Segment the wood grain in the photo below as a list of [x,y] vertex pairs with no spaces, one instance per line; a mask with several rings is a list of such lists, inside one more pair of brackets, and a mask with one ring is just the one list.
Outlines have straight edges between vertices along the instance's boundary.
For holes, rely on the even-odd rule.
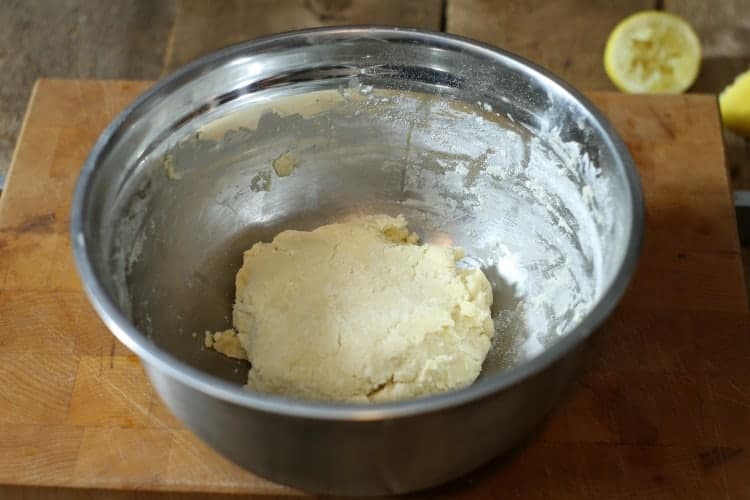
[[664,0],[664,10],[679,15],[687,20],[699,35],[702,47],[702,69],[693,90],[700,92],[719,92],[739,74],[750,66],[750,25],[748,21],[750,14],[750,0],[724,0],[716,3],[697,0]]
[[[544,499],[660,498],[750,498],[750,433],[750,325],[715,98],[709,96],[639,97],[594,92],[590,97],[610,119],[630,147],[642,177],[648,214],[643,254],[634,280],[620,307],[596,337],[586,368],[539,432],[520,449],[455,482],[422,495],[426,497],[496,498]],[[0,485],[0,498],[58,498],[173,499],[208,498],[203,493],[250,493],[266,499],[295,493],[244,471],[220,457],[186,430],[158,401],[137,360],[102,325],[84,297],[71,260],[67,233],[72,190],[81,164],[101,128],[149,83],[45,80],[37,84],[11,170],[6,193],[0,201]]]
[[602,60],[605,42],[610,32],[621,19],[636,11],[655,7],[653,0],[559,0],[552,2],[541,0],[447,0],[446,13],[446,31],[483,41],[518,54],[552,71],[581,89],[594,90],[613,90],[614,88],[605,73]]
[[[713,96],[679,96],[671,98],[644,96],[637,99],[621,94],[591,94],[592,99],[616,126],[627,142],[642,178],[648,220],[640,264],[629,294],[622,303],[628,305],[664,307],[675,306],[687,309],[707,309],[744,311],[747,306],[737,232],[734,223],[734,212],[725,170],[720,121],[715,100]],[[692,144],[681,142],[690,136]]]
[[[702,0],[664,0],[664,10],[683,16],[696,29],[701,41],[703,52],[701,69],[698,78],[690,91],[719,93],[741,73],[750,67],[750,0],[723,0],[719,2],[706,2]],[[727,162],[735,189],[750,189],[750,138],[743,138],[726,130],[725,139],[727,154]]]
[[297,29],[335,25],[370,24],[406,26],[441,30],[442,0],[255,0],[250,2],[242,0],[217,0],[209,2],[201,0],[178,0],[175,26],[168,45],[165,61],[165,72],[171,71],[197,57],[222,47],[266,35]]
[[2,66],[0,77],[0,174],[0,184],[7,171],[31,89],[37,78],[50,75],[71,78],[120,78],[124,79],[157,78],[162,71],[166,43],[174,18],[174,0],[133,0],[102,3],[85,0],[23,0],[2,2],[2,29],[0,33],[0,59]]

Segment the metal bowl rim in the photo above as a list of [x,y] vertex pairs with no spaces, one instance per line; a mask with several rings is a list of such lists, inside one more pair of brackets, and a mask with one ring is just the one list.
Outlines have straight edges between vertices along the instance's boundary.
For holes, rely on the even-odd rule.
[[[645,213],[641,184],[629,151],[612,126],[588,99],[564,81],[524,58],[495,47],[463,37],[421,29],[363,25],[316,28],[286,32],[245,42],[222,49],[195,60],[155,84],[142,94],[114,119],[102,133],[86,159],[77,182],[72,203],[70,236],[77,269],[86,293],[98,314],[113,334],[151,368],[158,370],[184,384],[213,397],[255,410],[295,417],[333,420],[362,421],[408,417],[470,403],[506,390],[544,370],[584,342],[610,315],[624,293],[635,270],[642,243]],[[520,67],[535,78],[542,80],[579,103],[600,127],[624,168],[632,211],[632,224],[629,230],[627,249],[614,278],[605,292],[582,322],[540,354],[510,369],[478,381],[465,388],[441,394],[411,400],[363,405],[297,400],[253,392],[192,367],[163,350],[136,329],[111,300],[97,277],[88,255],[84,232],[84,211],[89,195],[88,191],[99,160],[115,133],[133,113],[153,97],[190,81],[191,76],[203,68],[216,66],[242,53],[256,49],[263,45],[308,36],[333,39],[378,37],[432,43],[478,54],[502,65]]]

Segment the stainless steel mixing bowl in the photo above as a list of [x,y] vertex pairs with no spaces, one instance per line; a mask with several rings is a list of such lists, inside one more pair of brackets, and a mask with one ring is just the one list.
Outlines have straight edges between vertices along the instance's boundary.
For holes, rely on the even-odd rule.
[[[600,113],[581,95],[555,77],[511,54],[463,38],[412,30],[358,27],[311,30],[279,35],[228,48],[198,60],[158,83],[129,107],[104,131],[83,167],[72,208],[72,242],[83,284],[98,313],[118,339],[138,355],[163,402],[193,431],[223,455],[263,477],[309,491],[346,494],[399,493],[429,487],[461,475],[514,446],[540,423],[573,375],[586,340],[615,307],[634,269],[642,233],[643,208],[638,177],[626,148]],[[403,213],[426,242],[464,246],[468,265],[481,266],[494,285],[497,339],[478,381],[469,387],[437,396],[386,404],[354,405],[295,400],[255,393],[242,387],[249,366],[202,348],[203,331],[229,327],[234,281],[243,250],[283,229],[313,227],[354,212]],[[288,152],[299,163],[289,176],[273,170],[273,161]]]

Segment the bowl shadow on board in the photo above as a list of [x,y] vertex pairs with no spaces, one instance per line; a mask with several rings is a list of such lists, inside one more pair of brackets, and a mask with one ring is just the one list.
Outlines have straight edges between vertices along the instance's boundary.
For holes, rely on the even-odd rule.
[[548,415],[538,426],[525,436],[507,452],[498,456],[465,475],[441,485],[429,489],[407,494],[404,498],[443,498],[460,496],[494,498],[500,494],[497,490],[498,475],[502,471],[509,471],[512,466],[536,440],[546,425],[549,418]]
[[[445,498],[452,497],[487,498],[503,498],[503,492],[497,489],[514,484],[521,488],[520,494],[531,494],[532,490],[524,492],[523,488],[529,486],[517,480],[516,469],[527,450],[536,446],[544,446],[543,442],[538,442],[549,422],[554,420],[558,406],[554,406],[532,430],[523,436],[506,452],[499,455],[482,465],[464,475],[436,487],[407,494],[404,498]],[[579,387],[574,383],[567,385],[560,397],[560,401],[568,398],[570,394]],[[586,371],[584,362],[581,367],[577,368],[574,380],[578,378]],[[587,358],[590,354],[590,349],[586,349],[583,355]],[[536,489],[536,493],[542,492],[553,493],[548,490]]]
[[[232,326],[232,307],[235,296],[235,277],[242,264],[243,252],[257,242],[270,242],[278,232],[289,229],[308,230],[342,218],[352,212],[346,208],[331,207],[322,215],[298,215],[267,223],[250,225],[207,249],[199,263],[180,282],[164,290],[157,288],[147,302],[133,304],[134,317],[140,330],[151,332],[150,336],[158,345],[182,361],[200,370],[234,383],[244,385],[250,365],[247,361],[232,359],[204,346],[204,332],[224,330]],[[495,340],[484,364],[480,378],[502,371],[513,365],[518,358],[519,346],[522,341],[518,334],[504,334],[496,331]],[[514,311],[522,300],[515,286],[500,275],[495,266],[480,266],[493,289],[492,316],[495,320],[502,311]],[[504,324],[506,332],[524,332],[524,325],[511,323],[524,321],[522,315],[512,314]],[[424,242],[431,242],[430,234],[415,224],[410,224]],[[468,267],[477,265],[470,256],[458,265]],[[398,215],[398,208],[382,212]],[[161,304],[157,308],[148,304]],[[147,316],[148,326],[144,320]]]
[[444,498],[453,497],[502,498],[502,494],[496,489],[504,485],[512,484],[510,476],[513,472],[513,467],[525,453],[527,449],[533,446],[554,414],[554,411],[549,414],[530,432],[526,435],[509,450],[470,472],[465,475],[438,486],[406,495],[405,498]]

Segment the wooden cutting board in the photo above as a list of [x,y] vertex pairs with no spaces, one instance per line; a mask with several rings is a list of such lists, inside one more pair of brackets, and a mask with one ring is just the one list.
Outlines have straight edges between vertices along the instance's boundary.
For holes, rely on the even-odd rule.
[[[590,94],[624,137],[638,165],[645,190],[648,216],[645,243],[637,274],[621,306],[598,335],[588,365],[539,433],[521,450],[430,494],[471,498],[567,499],[652,498],[750,498],[750,335],[746,297],[733,210],[725,168],[717,103],[713,96],[638,97],[611,93]],[[147,498],[142,490],[251,493],[270,496],[294,492],[254,476],[220,458],[172,417],[156,398],[136,357],[119,344],[95,315],[83,293],[74,268],[68,236],[69,206],[78,171],[100,131],[117,112],[150,84],[146,82],[118,82],[42,80],[35,87],[0,206],[0,484],[133,490],[140,493],[117,492],[117,498]],[[27,492],[19,486],[0,487],[0,496]],[[68,491],[69,499],[89,493]]]

